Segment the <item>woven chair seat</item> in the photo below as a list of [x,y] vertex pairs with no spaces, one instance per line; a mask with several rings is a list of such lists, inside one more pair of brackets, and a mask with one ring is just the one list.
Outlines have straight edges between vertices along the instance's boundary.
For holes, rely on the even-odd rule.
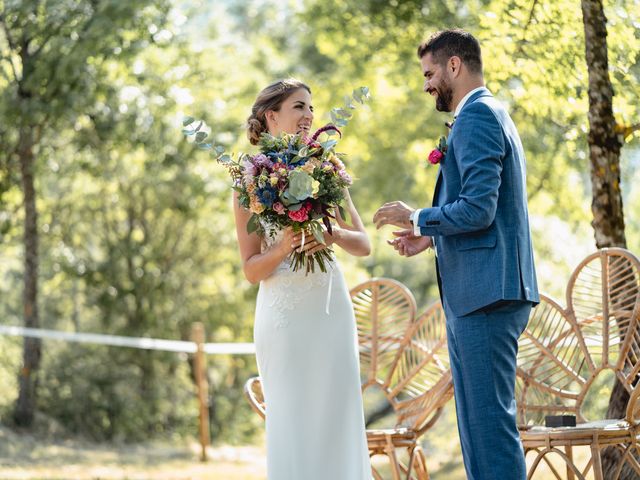
[[413,430],[405,428],[390,428],[388,429],[367,429],[367,439],[370,445],[374,442],[381,441],[385,442],[388,437],[395,441],[400,441],[404,444],[407,441],[411,441],[415,443],[419,435]]
[[611,419],[583,423],[573,427],[554,427],[534,426],[520,432],[521,438],[528,447],[555,446],[589,446],[593,444],[596,438],[601,445],[633,442],[640,432],[637,425],[632,427],[627,421]]

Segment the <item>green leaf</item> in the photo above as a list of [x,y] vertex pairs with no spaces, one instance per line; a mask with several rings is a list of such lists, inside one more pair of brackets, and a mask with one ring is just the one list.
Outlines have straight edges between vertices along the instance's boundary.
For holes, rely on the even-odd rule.
[[252,215],[247,223],[247,234],[251,234],[258,231],[260,228],[259,216],[256,214],[252,214]]
[[205,132],[200,131],[196,133],[195,140],[197,143],[201,143],[202,142],[207,138],[208,134]]
[[232,159],[229,155],[225,154],[226,155],[222,155],[217,159],[220,163],[224,164],[228,163],[232,161]]
[[195,119],[194,118],[190,116],[187,116],[183,118],[182,125],[185,127],[193,123]]
[[310,225],[311,231],[314,237],[318,243],[326,244],[325,243],[325,239],[323,233],[324,233],[322,228],[319,223],[313,221]]
[[340,204],[337,207],[341,216],[345,222],[348,222],[348,216],[346,211],[344,207]]
[[347,110],[343,108],[336,108],[335,110],[334,108],[336,115],[337,115],[341,117],[350,118],[352,117],[352,113]]
[[216,154],[220,155],[225,152],[225,148],[219,145],[215,147],[214,150]]
[[320,144],[325,150],[329,150],[334,147],[337,143],[337,140],[330,139]]

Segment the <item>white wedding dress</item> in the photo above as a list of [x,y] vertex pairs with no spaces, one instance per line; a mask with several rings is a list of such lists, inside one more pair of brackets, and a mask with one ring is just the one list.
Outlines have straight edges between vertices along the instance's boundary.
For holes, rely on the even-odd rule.
[[[371,480],[371,471],[365,432],[360,381],[356,328],[352,305],[344,278],[337,262],[331,262],[327,273],[316,271],[305,276],[304,270],[292,271],[286,259],[270,277],[261,282],[257,299],[254,332],[258,368],[262,381],[266,407],[266,435],[268,480]],[[267,236],[263,250],[279,240],[278,235],[272,239]]]

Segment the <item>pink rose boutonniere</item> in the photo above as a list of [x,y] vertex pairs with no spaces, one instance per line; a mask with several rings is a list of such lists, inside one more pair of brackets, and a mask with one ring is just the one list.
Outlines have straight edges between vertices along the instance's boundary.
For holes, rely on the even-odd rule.
[[428,156],[427,160],[430,164],[435,165],[439,164],[444,157],[446,153],[447,149],[447,140],[445,136],[440,136],[437,147],[430,152]]

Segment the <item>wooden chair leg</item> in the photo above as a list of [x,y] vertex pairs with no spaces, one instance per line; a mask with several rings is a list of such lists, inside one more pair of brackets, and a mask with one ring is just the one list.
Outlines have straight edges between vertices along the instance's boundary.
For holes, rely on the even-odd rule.
[[430,477],[427,468],[426,462],[426,458],[422,449],[419,444],[415,450],[415,467],[416,475],[418,480],[430,480]]
[[604,480],[599,444],[596,442],[591,445],[591,452],[593,463],[593,472],[595,480]]
[[386,435],[386,444],[385,453],[386,453],[391,465],[391,472],[393,480],[401,480],[400,466],[397,458],[395,446],[394,446],[390,435]]
[[[573,452],[572,446],[568,445],[566,446],[565,447],[565,452],[569,461],[574,465]],[[573,472],[568,464],[567,464],[566,468],[567,476],[567,480],[575,480],[575,477]]]

